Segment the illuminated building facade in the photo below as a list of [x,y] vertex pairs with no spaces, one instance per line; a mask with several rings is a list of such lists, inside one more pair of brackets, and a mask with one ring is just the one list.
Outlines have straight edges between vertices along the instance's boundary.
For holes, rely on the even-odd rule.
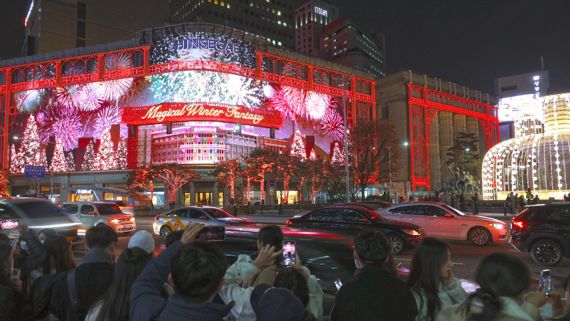
[[491,149],[486,155],[482,166],[483,190],[483,196],[487,199],[505,199],[509,193],[513,192],[524,196],[529,189],[533,194],[538,194],[540,199],[562,199],[570,190],[568,178],[570,174],[570,94],[561,94],[541,97],[532,94],[502,99],[499,105],[501,119],[514,121],[515,137],[509,140],[502,142]]
[[[86,54],[70,55],[65,52],[51,53],[52,60],[38,61],[38,57],[29,57],[17,65],[9,65],[0,69],[0,100],[5,126],[2,133],[2,168],[11,170],[13,194],[24,194],[36,184],[22,175],[25,165],[47,166],[48,177],[40,180],[41,192],[59,194],[62,200],[73,198],[73,191],[94,188],[125,189],[129,171],[149,165],[174,162],[189,166],[198,171],[201,177],[181,189],[178,201],[194,205],[198,199],[206,199],[215,204],[227,198],[211,172],[216,163],[223,160],[238,159],[258,147],[283,152],[290,150],[295,136],[305,144],[302,154],[332,155],[333,149],[343,138],[343,96],[347,99],[348,121],[352,127],[360,116],[376,120],[375,81],[373,75],[271,46],[265,41],[238,30],[212,24],[190,23],[142,31],[137,39],[107,44],[108,51],[93,52],[94,48],[85,48]],[[275,194],[268,185],[268,195]]]
[[396,126],[396,135],[400,138],[401,158],[401,170],[391,176],[391,181],[387,182],[388,190],[395,191],[400,195],[405,195],[411,192],[417,192],[438,190],[449,176],[450,172],[446,164],[448,150],[453,144],[459,133],[473,133],[479,140],[479,154],[482,159],[486,151],[499,141],[497,110],[488,94],[422,74],[415,73],[410,70],[389,75],[381,80],[379,90],[380,101],[378,112],[379,117],[390,120]]

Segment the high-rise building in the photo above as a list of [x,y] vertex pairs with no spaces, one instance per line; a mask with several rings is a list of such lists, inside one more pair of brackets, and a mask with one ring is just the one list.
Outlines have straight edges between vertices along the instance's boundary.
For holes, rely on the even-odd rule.
[[31,0],[24,21],[25,32],[26,36],[23,55],[31,55],[77,47],[81,47],[133,38],[138,30],[150,27],[162,26],[168,19],[168,5],[167,1],[145,0],[64,0],[52,1]]
[[498,98],[512,97],[521,95],[534,94],[541,96],[545,95],[547,93],[549,86],[549,74],[547,70],[543,70],[534,72],[497,78],[495,81],[495,86],[496,94]]
[[320,47],[323,58],[373,74],[382,78],[385,74],[384,62],[385,64],[385,43],[384,36],[380,34],[366,34],[348,20],[338,19],[327,25],[320,39],[321,42]]
[[336,19],[338,18],[339,12],[338,8],[318,0],[310,0],[295,10],[295,50],[301,53],[314,56],[319,56],[320,52],[320,40],[326,26]]
[[294,10],[303,0],[210,0],[170,0],[170,18],[172,22],[189,22],[193,21],[214,23],[240,29],[263,39],[269,42],[273,45],[294,48]]

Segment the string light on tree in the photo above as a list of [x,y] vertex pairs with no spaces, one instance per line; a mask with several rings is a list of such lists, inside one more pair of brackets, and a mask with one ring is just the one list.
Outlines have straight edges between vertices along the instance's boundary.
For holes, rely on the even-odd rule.
[[49,168],[49,172],[55,173],[66,172],[68,169],[66,158],[64,152],[62,143],[60,140],[56,139],[54,151]]
[[298,158],[303,161],[307,161],[305,142],[303,137],[301,133],[298,129],[295,129],[295,130],[290,151],[290,155]]
[[90,140],[87,146],[84,154],[83,161],[81,168],[82,171],[89,171],[94,170],[95,166],[95,151],[94,144],[92,140]]
[[115,151],[113,147],[113,143],[111,139],[110,131],[108,130],[103,133],[95,159],[94,164],[93,170],[97,170],[99,171],[117,169],[117,163],[115,155]]

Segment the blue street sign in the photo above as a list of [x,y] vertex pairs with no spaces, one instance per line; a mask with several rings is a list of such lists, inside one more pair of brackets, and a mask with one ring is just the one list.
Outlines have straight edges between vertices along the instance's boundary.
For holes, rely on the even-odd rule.
[[24,175],[29,178],[41,178],[45,177],[46,170],[45,166],[39,166],[25,165],[24,171]]

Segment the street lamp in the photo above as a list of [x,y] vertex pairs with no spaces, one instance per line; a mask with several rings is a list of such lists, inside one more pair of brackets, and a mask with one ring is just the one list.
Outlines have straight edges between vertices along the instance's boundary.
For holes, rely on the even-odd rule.
[[466,152],[470,152],[470,148],[466,148],[465,151]]
[[404,143],[403,141],[403,146],[405,147],[409,146],[409,142],[405,141]]

